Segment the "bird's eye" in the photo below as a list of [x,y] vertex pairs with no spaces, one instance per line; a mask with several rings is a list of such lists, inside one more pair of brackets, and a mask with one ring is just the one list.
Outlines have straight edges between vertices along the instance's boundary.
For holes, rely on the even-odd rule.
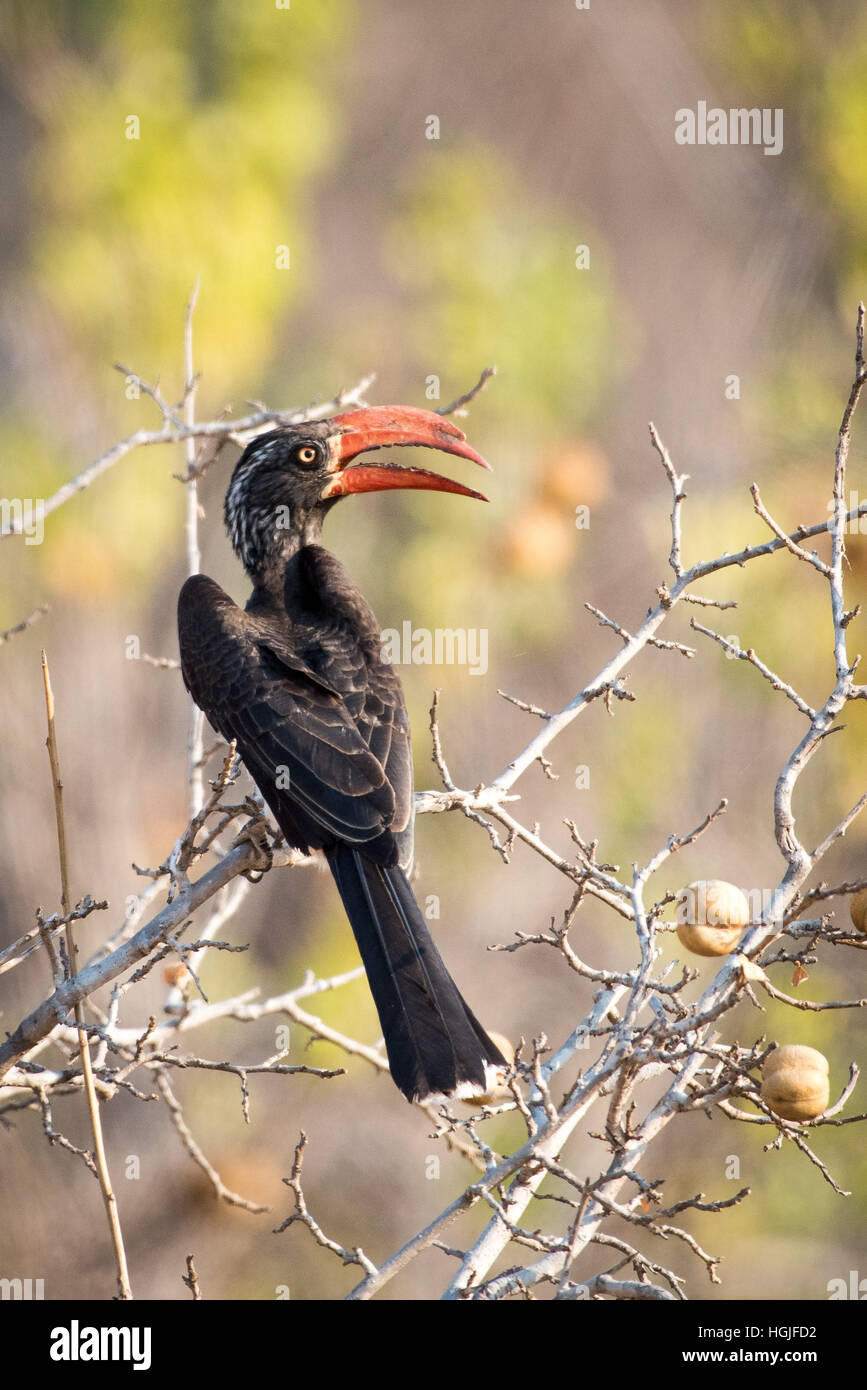
[[296,461],[303,466],[308,467],[314,465],[317,461],[319,456],[316,448],[310,445],[303,445],[296,448],[294,457]]

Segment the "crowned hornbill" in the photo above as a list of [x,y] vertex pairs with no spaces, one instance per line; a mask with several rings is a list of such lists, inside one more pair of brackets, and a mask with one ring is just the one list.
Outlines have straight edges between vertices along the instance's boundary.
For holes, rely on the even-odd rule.
[[217,731],[236,747],[290,845],[304,851],[322,849],[336,882],[360,950],[382,1027],[393,1079],[409,1101],[435,1093],[458,1095],[487,1089],[503,1057],[465,1003],[438,953],[408,881],[413,849],[413,782],[409,725],[399,678],[384,656],[376,617],[337,559],[319,544],[324,518],[340,496],[396,488],[430,489],[486,499],[458,483],[422,469],[351,462],[366,451],[393,444],[428,446],[487,466],[454,424],[429,411],[406,407],[362,408],[324,421],[281,426],[252,440],[237,463],[225,498],[224,519],[233,545],[255,588],[242,611],[215,581],[201,574],[187,579],[179,596],[179,638],[184,684]]

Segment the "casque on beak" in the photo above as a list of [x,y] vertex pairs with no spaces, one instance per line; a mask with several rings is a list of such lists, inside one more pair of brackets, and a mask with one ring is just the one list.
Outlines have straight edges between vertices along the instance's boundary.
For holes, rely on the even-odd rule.
[[392,445],[428,447],[465,458],[490,471],[490,465],[466,443],[466,436],[456,425],[437,413],[418,408],[401,406],[385,406],[356,410],[334,417],[331,423],[339,433],[334,476],[321,493],[323,501],[355,493],[397,489],[437,490],[487,501],[484,495],[448,478],[424,469],[397,465],[352,464],[352,460],[370,450]]

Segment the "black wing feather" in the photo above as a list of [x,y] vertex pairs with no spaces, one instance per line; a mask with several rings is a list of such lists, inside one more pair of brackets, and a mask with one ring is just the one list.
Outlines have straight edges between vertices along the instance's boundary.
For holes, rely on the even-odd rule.
[[321,847],[333,838],[369,847],[380,839],[375,857],[387,863],[395,854],[391,829],[395,814],[395,795],[386,768],[364,739],[374,734],[378,702],[356,723],[342,694],[287,647],[281,649],[256,615],[242,611],[216,582],[199,574],[188,579],[180,592],[178,616],[182,672],[188,689],[215,729],[228,740],[237,739],[238,751],[288,838],[301,848]]

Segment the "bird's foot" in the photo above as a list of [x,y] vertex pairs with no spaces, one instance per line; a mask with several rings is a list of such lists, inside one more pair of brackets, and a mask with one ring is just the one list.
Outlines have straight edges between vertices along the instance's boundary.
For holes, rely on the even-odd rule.
[[256,858],[249,868],[243,871],[243,876],[253,883],[259,882],[265,873],[273,866],[273,850],[271,845],[267,823],[263,820],[251,819],[233,839],[233,847],[246,843],[252,844],[256,852]]

